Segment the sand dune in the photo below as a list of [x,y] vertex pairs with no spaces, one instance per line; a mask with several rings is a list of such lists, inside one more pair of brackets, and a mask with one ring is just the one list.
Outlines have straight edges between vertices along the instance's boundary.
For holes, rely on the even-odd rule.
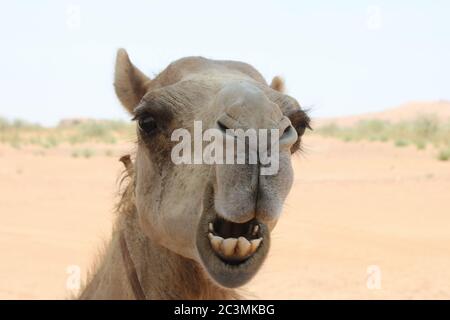
[[[370,299],[375,298],[450,298],[450,256],[447,251],[450,240],[450,204],[447,197],[450,186],[450,168],[448,163],[438,162],[426,151],[417,151],[413,148],[396,148],[390,144],[376,143],[346,143],[331,139],[310,136],[306,138],[306,154],[294,159],[295,173],[295,184],[287,201],[282,218],[274,233],[270,256],[260,273],[246,288],[251,297],[299,299],[354,298]],[[114,217],[112,213],[117,177],[122,168],[116,157],[96,156],[89,159],[71,157],[70,152],[62,148],[49,149],[44,156],[27,149],[17,150],[0,144],[0,253],[0,299],[23,299],[66,298],[70,293],[66,285],[73,265],[79,266],[84,277],[99,248],[108,236]],[[130,149],[129,145],[118,145],[116,153]]]
[[341,126],[350,126],[355,124],[362,120],[374,119],[388,121],[394,123],[402,121],[414,120],[417,117],[422,115],[435,116],[443,120],[450,119],[450,102],[442,100],[443,101],[423,102],[411,102],[379,112],[368,113],[357,115],[343,117],[321,118],[315,120],[315,125],[318,126],[334,123]]

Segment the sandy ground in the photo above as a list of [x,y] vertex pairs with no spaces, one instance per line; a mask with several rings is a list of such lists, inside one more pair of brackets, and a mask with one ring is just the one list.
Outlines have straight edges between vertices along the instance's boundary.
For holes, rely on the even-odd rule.
[[403,121],[413,121],[421,116],[430,117],[434,118],[435,117],[442,121],[450,121],[450,101],[441,100],[439,101],[413,101],[378,112],[359,114],[344,117],[324,118],[315,119],[314,126],[317,127],[332,123],[341,126],[352,126],[363,120],[380,120],[395,123]]
[[[286,203],[284,214],[273,234],[273,245],[268,259],[259,274],[245,289],[257,298],[293,299],[398,298],[450,298],[450,163],[436,161],[432,151],[418,151],[413,148],[397,148],[388,143],[350,143],[316,137],[307,137],[305,154],[295,159],[295,184]],[[114,216],[112,212],[118,174],[122,168],[116,157],[98,155],[88,159],[71,157],[69,151],[62,148],[47,150],[45,156],[34,150],[16,150],[0,144],[0,299],[25,299],[66,298],[69,294],[66,284],[72,271],[69,266],[78,265],[84,276],[98,249],[108,236]],[[127,150],[128,146],[117,146],[115,151]]]

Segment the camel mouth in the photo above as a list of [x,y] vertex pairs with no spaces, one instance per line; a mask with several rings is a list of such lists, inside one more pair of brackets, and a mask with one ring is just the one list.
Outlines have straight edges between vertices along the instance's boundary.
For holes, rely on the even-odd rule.
[[212,281],[223,287],[230,288],[235,288],[243,285],[249,281],[259,270],[267,256],[270,246],[270,232],[268,226],[257,219],[253,219],[243,223],[236,223],[226,219],[215,210],[214,201],[214,193],[212,185],[208,185],[205,191],[205,195],[203,201],[203,211],[198,226],[196,238],[197,251],[202,265]]
[[197,235],[197,246],[201,261],[206,270],[212,279],[221,286],[228,288],[235,288],[243,285],[249,281],[258,271],[267,256],[270,245],[270,233],[267,226],[263,223],[255,219],[244,223],[235,223],[222,218],[216,213],[213,208],[202,218]]
[[243,262],[252,256],[258,249],[263,239],[260,224],[257,220],[253,219],[244,223],[234,223],[216,215],[216,218],[208,224],[208,237],[211,247],[213,250],[223,262],[230,264],[238,264]]

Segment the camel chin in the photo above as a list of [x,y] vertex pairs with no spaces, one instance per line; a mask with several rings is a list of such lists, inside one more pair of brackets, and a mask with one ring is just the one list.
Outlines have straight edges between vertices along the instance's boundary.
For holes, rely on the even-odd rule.
[[230,288],[235,288],[243,285],[249,281],[257,272],[266,258],[270,244],[270,232],[268,226],[262,222],[254,218],[244,223],[234,223],[220,216],[214,209],[212,202],[213,196],[205,201],[204,208],[198,228],[196,238],[197,248],[201,262],[206,272],[214,282],[223,287]]

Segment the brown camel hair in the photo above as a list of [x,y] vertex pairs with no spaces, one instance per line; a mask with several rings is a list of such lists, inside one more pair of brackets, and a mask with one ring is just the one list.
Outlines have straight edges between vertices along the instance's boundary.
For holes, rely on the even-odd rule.
[[[243,297],[243,289],[235,289],[246,283],[258,270],[267,255],[270,244],[270,233],[278,220],[282,204],[290,189],[293,179],[290,157],[300,146],[301,135],[309,125],[309,119],[294,99],[282,93],[284,86],[282,79],[276,77],[269,86],[258,72],[249,65],[232,61],[218,61],[195,57],[181,59],[173,63],[152,81],[131,63],[125,50],[119,50],[116,65],[115,87],[119,100],[132,115],[142,120],[156,116],[162,125],[151,139],[138,129],[137,151],[131,156],[125,156],[120,159],[125,167],[119,190],[120,199],[116,207],[116,217],[111,238],[101,255],[78,298],[88,299],[238,299]],[[188,126],[186,122],[197,118],[212,126],[216,123],[213,118],[229,113],[255,128],[284,126],[281,130],[287,132],[281,155],[282,163],[279,172],[273,176],[260,178],[260,195],[257,209],[249,191],[253,189],[248,185],[257,181],[246,177],[256,176],[252,171],[255,167],[226,167],[216,168],[205,165],[193,167],[175,167],[166,156],[170,146],[166,137],[171,125],[177,121],[181,127]],[[213,253],[208,238],[208,221],[217,215],[210,203],[215,200],[224,213],[241,214],[227,218],[244,221],[246,215],[252,215],[258,222],[264,240],[251,257],[239,265],[227,265]],[[234,97],[241,97],[248,106],[243,108]],[[186,119],[173,119],[178,114],[186,114]],[[216,190],[219,179],[215,174],[219,175],[223,188]],[[143,297],[136,293],[136,285],[142,289]],[[205,191],[191,193],[201,188]],[[207,108],[207,103],[215,106]],[[165,109],[157,109],[165,104]],[[240,210],[236,205],[244,205]]]
[[[125,169],[120,180],[119,200],[115,210],[117,217],[111,240],[103,253],[100,261],[94,264],[93,270],[95,274],[89,275],[87,283],[78,299],[136,299],[131,285],[125,276],[126,270],[124,265],[119,242],[120,233],[124,233],[133,260],[147,299],[184,299],[188,300],[207,299],[239,299],[244,296],[238,290],[223,288],[215,284],[208,278],[204,274],[196,262],[176,254],[154,243],[139,230],[134,199],[134,171],[133,164],[129,155],[125,155],[119,159],[125,164]],[[107,290],[97,290],[104,286]]]

